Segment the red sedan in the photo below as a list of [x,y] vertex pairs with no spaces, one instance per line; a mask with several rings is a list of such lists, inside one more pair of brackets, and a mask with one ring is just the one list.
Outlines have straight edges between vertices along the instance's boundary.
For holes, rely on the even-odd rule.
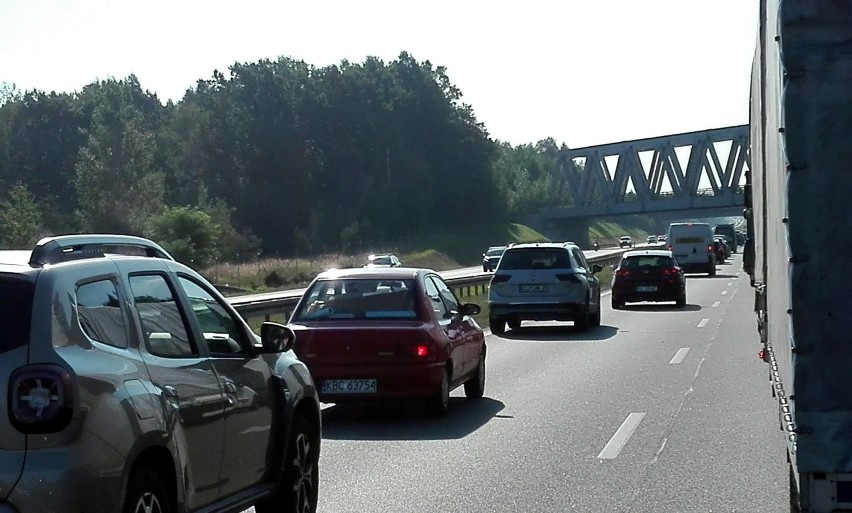
[[480,399],[484,393],[486,348],[484,334],[472,316],[479,313],[480,307],[473,303],[462,304],[436,272],[426,269],[400,268],[362,268],[325,271],[318,275],[302,296],[290,321],[290,326],[296,333],[295,352],[306,363],[318,388],[321,401],[331,403],[384,399],[414,398],[423,400],[432,414],[446,415],[451,390],[463,385],[467,399]]

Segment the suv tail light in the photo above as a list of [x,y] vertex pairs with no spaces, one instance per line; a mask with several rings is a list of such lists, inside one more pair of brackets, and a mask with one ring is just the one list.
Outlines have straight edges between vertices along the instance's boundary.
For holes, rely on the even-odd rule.
[[491,280],[492,283],[498,283],[505,282],[509,281],[510,277],[509,275],[494,275]]
[[18,369],[11,374],[9,386],[9,414],[12,425],[18,430],[24,433],[49,433],[61,431],[70,423],[73,411],[73,393],[71,375],[64,369],[55,365],[32,365]]
[[625,269],[617,269],[616,272],[616,276],[628,276],[632,275],[632,271]]
[[569,273],[562,273],[560,274],[556,274],[555,276],[559,281],[575,283],[581,283],[581,281],[575,274]]

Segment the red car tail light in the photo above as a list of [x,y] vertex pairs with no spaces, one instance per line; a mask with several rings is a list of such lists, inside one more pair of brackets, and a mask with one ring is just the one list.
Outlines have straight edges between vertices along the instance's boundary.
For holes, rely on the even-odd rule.
[[581,281],[575,274],[567,273],[557,274],[555,276],[559,281],[575,283],[581,283]]
[[9,415],[12,425],[18,430],[25,433],[49,433],[61,431],[70,423],[73,411],[73,392],[71,376],[67,371],[57,365],[33,365],[20,368],[11,374],[9,386]]
[[665,268],[667,269],[663,269],[663,274],[667,276],[674,276],[678,274],[678,270],[675,268]]
[[667,247],[668,251],[672,251],[673,249],[671,244],[670,243]]
[[632,271],[625,269],[617,269],[616,272],[616,276],[619,277],[624,277],[629,276],[633,274]]
[[509,275],[494,275],[491,280],[491,283],[500,283],[509,281],[510,277]]
[[427,358],[432,355],[432,351],[431,346],[427,343],[419,343],[415,344],[406,345],[400,348],[397,354],[403,354],[406,356],[418,358]]

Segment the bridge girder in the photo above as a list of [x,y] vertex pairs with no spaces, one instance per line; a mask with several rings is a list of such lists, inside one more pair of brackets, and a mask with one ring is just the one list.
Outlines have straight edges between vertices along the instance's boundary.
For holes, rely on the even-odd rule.
[[[689,211],[743,206],[743,197],[740,183],[749,164],[748,124],[567,150],[558,154],[557,161],[570,206],[558,208],[542,213],[542,217],[551,219],[673,211]],[[720,158],[719,145],[730,145],[724,164]],[[688,151],[689,155],[684,165],[678,153]],[[643,166],[642,155],[649,156],[649,166]],[[611,160],[617,160],[614,171],[610,167]]]

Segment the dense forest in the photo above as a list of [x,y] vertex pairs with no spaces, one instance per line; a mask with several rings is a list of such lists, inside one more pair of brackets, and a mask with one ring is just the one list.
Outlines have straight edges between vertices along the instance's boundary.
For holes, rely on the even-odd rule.
[[225,73],[214,71],[211,79],[201,80],[178,102],[165,102],[144,88],[135,76],[97,81],[74,93],[20,91],[12,84],[0,84],[0,248],[28,248],[43,235],[77,232],[105,232],[144,235],[159,241],[181,259],[202,267],[216,261],[235,261],[256,255],[304,255],[330,251],[354,251],[422,232],[504,221],[562,203],[554,157],[561,148],[552,139],[516,146],[493,139],[441,67],[403,53],[392,63],[369,57],[364,63],[317,67],[289,58],[235,64]]

